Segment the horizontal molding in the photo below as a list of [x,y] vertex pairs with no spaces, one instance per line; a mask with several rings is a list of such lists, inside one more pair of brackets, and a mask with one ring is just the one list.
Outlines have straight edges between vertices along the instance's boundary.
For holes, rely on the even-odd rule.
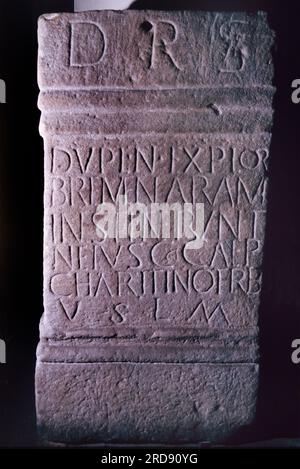
[[153,112],[128,110],[123,112],[99,112],[98,109],[95,113],[79,112],[71,112],[43,113],[40,124],[40,131],[43,136],[48,134],[53,135],[61,134],[82,135],[125,135],[133,133],[140,134],[151,133],[168,135],[186,133],[233,133],[246,133],[267,132],[271,130],[273,112],[271,109],[239,108],[239,110],[224,108],[218,111],[210,108],[205,108],[198,110],[179,110],[175,112],[168,112],[161,110],[153,115]]

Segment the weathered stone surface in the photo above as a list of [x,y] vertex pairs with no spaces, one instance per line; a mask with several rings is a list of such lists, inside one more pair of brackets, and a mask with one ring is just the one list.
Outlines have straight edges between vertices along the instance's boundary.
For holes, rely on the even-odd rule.
[[[46,440],[66,442],[186,442],[215,441],[229,436],[251,422],[254,416],[258,376],[258,315],[267,195],[267,174],[272,120],[273,70],[270,52],[273,38],[264,14],[143,11],[107,12],[47,15],[39,19],[39,106],[42,112],[40,129],[45,141],[44,305],[36,375],[37,417],[41,435]],[[105,202],[116,204],[120,195],[126,195],[129,203],[204,203],[205,230],[203,248],[187,249],[188,239],[99,239],[95,224],[96,207]]]
[[47,435],[51,427],[51,436],[54,441],[71,441],[75,442],[102,441],[126,442],[130,443],[161,442],[165,441],[187,443],[219,439],[247,424],[254,410],[257,387],[257,364],[206,364],[126,363],[79,363],[65,364],[43,363],[43,372],[37,376],[38,396],[40,406],[47,415],[47,420],[41,419],[41,430]]

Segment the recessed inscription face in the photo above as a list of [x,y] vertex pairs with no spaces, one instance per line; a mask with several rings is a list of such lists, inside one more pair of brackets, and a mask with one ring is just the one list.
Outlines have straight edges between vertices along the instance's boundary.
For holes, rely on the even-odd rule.
[[[218,137],[211,135],[187,137],[150,137],[87,140],[82,138],[75,144],[62,138],[49,140],[46,151],[46,170],[48,175],[46,183],[45,203],[48,208],[45,219],[46,233],[45,297],[49,318],[60,328],[105,328],[116,325],[132,327],[171,328],[204,328],[238,329],[256,325],[258,301],[261,285],[261,267],[266,200],[269,136],[261,135],[254,142],[247,136]],[[203,248],[187,251],[185,239],[99,239],[94,218],[98,204],[109,203],[116,204],[121,197],[126,197],[129,203],[141,202],[146,205],[158,203],[203,203],[205,218]]]

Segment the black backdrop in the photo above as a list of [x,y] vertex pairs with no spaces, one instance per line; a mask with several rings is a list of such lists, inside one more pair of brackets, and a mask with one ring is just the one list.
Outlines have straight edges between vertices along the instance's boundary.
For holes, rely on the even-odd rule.
[[[38,446],[35,429],[34,396],[34,371],[39,319],[42,312],[42,218],[43,156],[42,141],[38,133],[39,113],[36,106],[38,91],[36,80],[37,43],[36,34],[37,17],[45,12],[73,11],[73,0],[0,0],[0,78],[5,80],[7,87],[7,103],[0,105],[0,338],[5,339],[7,346],[7,364],[0,366],[0,446]],[[280,437],[291,438],[300,437],[300,365],[291,363],[291,341],[300,337],[300,121],[300,106],[291,102],[291,81],[300,77],[300,2],[287,0],[283,2],[265,1],[213,1],[137,1],[132,8],[226,10],[267,10],[271,26],[277,34],[277,47],[275,57],[275,83],[277,87],[271,156],[269,200],[264,265],[264,280],[260,318],[261,366],[260,385],[256,419],[252,427],[238,437],[235,441],[255,441]]]

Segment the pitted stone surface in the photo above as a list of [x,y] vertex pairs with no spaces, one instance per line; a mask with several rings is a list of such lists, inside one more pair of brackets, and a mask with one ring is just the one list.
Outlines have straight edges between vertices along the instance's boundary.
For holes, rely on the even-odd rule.
[[[262,280],[261,273],[267,200],[268,167],[272,120],[273,74],[271,47],[274,39],[264,14],[142,11],[106,12],[43,15],[39,21],[39,106],[42,112],[40,128],[45,143],[44,242],[44,312],[41,322],[36,375],[37,416],[41,435],[45,440],[65,442],[169,443],[215,441],[228,437],[250,423],[254,417],[258,377],[258,312]],[[100,203],[116,204],[121,196],[126,196],[129,203],[204,204],[204,245],[199,249],[187,249],[187,239],[99,239],[94,216]]]

